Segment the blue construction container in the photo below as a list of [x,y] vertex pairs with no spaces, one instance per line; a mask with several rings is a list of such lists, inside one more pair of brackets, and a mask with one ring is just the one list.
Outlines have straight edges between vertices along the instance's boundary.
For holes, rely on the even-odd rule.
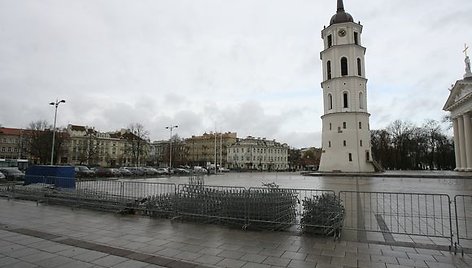
[[25,176],[24,185],[39,183],[51,184],[59,188],[68,188],[75,189],[75,172],[74,167],[70,166],[61,166],[39,165],[35,165],[37,166],[32,166],[27,169]]

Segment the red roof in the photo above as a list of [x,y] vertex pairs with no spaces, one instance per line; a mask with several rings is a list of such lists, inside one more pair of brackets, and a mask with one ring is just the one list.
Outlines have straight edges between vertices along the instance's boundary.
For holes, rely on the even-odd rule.
[[0,127],[0,134],[7,135],[20,136],[22,132],[26,131],[23,129],[12,128],[8,128]]

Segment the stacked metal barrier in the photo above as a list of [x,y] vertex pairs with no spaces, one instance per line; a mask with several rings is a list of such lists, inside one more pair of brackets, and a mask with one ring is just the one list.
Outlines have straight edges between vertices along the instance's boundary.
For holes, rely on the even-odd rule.
[[236,221],[245,219],[244,205],[240,205],[241,196],[244,195],[245,187],[209,186],[189,184],[179,184],[175,202],[175,209],[177,216],[183,219],[190,219],[194,221],[198,221],[218,223],[231,223],[232,218]]

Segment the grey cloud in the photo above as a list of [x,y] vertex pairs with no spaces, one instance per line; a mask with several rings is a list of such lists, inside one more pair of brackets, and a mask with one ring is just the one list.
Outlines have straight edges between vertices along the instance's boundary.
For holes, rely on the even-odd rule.
[[[214,130],[215,122],[222,131],[236,131],[241,135],[265,136],[300,146],[319,146],[322,108],[320,52],[323,48],[319,33],[335,12],[335,2],[324,4],[315,1],[245,0],[231,2],[210,0],[140,1],[111,0],[66,2],[55,0],[40,1],[0,1],[0,86],[2,93],[0,104],[0,124],[12,127],[25,127],[31,121],[45,119],[52,122],[53,112],[48,103],[56,98],[65,98],[68,102],[60,107],[58,122],[61,126],[70,123],[92,125],[105,131],[117,129],[141,121],[155,139],[164,139],[169,134],[161,127],[174,122],[182,126],[178,132],[184,136]],[[371,119],[373,124],[405,118],[415,118],[419,121],[426,117],[436,119],[442,115],[441,104],[447,97],[447,87],[463,75],[463,55],[461,51],[469,30],[472,6],[469,0],[433,1],[371,1],[352,0],[345,3],[346,10],[364,25],[362,42],[367,48],[366,61]],[[428,112],[416,107],[427,105]]]

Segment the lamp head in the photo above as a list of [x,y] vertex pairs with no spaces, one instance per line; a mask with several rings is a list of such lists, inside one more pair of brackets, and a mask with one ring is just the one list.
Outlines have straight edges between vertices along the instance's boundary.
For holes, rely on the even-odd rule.
[[64,100],[59,101],[62,103],[63,103],[67,102]]
[[55,103],[54,102],[50,102],[49,105],[55,105]]

